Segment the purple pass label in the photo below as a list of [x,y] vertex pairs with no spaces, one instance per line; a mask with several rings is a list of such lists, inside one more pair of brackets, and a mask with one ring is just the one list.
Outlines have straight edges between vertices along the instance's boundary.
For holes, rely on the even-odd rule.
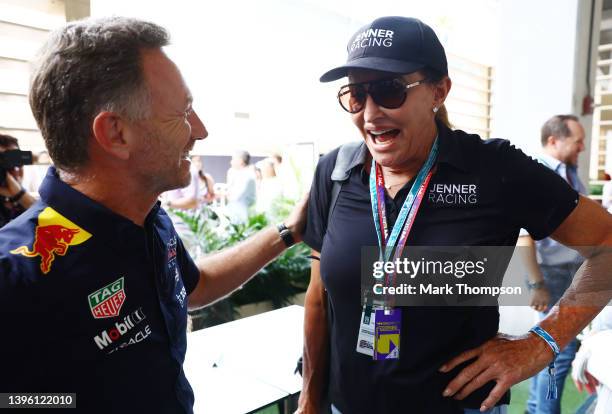
[[400,336],[401,324],[401,318],[402,314],[401,309],[377,309],[375,315],[375,346],[374,359],[378,360],[399,359]]

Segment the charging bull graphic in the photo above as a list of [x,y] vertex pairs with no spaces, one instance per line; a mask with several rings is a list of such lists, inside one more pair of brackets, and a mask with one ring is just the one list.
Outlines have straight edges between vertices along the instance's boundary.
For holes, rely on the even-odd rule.
[[48,206],[38,215],[38,225],[35,231],[35,238],[31,251],[27,245],[19,247],[11,251],[12,254],[21,255],[32,258],[39,256],[41,257],[40,268],[43,274],[47,274],[51,270],[51,266],[57,255],[64,256],[67,252],[69,247],[80,244],[89,239],[92,235],[69,220]]

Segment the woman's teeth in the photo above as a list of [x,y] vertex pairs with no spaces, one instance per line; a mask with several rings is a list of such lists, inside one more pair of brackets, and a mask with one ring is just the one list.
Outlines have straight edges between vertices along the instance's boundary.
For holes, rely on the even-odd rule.
[[375,131],[373,130],[369,131],[370,134],[372,138],[375,143],[383,143],[388,141],[394,138],[399,132],[399,130],[395,129],[384,129],[386,130],[381,130]]

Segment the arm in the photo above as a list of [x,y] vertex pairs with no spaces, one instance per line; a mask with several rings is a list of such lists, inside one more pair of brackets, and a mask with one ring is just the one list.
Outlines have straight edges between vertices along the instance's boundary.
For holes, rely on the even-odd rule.
[[[612,278],[609,273],[612,266],[612,216],[596,203],[582,195],[577,206],[551,236],[565,245],[574,247],[587,259],[574,278],[573,282],[559,302],[539,325],[551,335],[562,349],[596,316],[612,297]],[[545,341],[531,333],[520,336],[512,336],[501,334],[477,348],[464,352],[444,365],[440,370],[446,372],[463,362],[474,359],[472,363],[463,369],[448,385],[443,395],[461,399],[493,379],[497,384],[483,403],[483,407],[491,408],[512,385],[532,376],[548,365],[554,356]]]
[[187,197],[183,197],[173,200],[167,201],[167,206],[170,208],[183,209],[187,210],[188,209],[192,209],[197,207],[197,198],[194,196],[189,196]]
[[[10,198],[15,196],[23,189],[19,181],[13,177],[13,175],[7,172],[6,175],[6,187],[0,187],[0,195]],[[17,202],[25,209],[27,209],[36,201],[33,196],[26,191]]]
[[207,191],[206,195],[204,197],[204,201],[207,202],[213,202],[216,197],[215,190],[214,192],[214,187],[215,183],[213,178],[210,174],[206,173],[204,176],[205,184]]
[[[197,264],[200,274],[200,278],[194,290],[189,296],[189,309],[196,308],[204,306],[224,297],[249,280],[259,270],[285,250],[286,246],[275,227],[268,227],[239,244],[200,259]],[[302,231],[305,223],[307,194],[296,206],[285,222],[296,242],[301,241]]]
[[[321,280],[320,271],[320,264],[319,260],[313,260],[311,268],[311,278],[305,299],[303,370],[303,385],[296,414],[316,414],[320,412],[323,395],[327,380],[328,354],[329,342],[327,320],[327,300],[326,293]],[[320,253],[312,250],[313,256],[319,257]]]
[[544,283],[543,275],[537,262],[536,254],[535,241],[528,235],[519,237],[517,244],[520,248],[522,255],[523,263],[525,264],[528,274],[529,284],[537,284],[537,287],[532,289],[531,307],[535,310],[541,312],[546,310],[550,301],[550,294]]

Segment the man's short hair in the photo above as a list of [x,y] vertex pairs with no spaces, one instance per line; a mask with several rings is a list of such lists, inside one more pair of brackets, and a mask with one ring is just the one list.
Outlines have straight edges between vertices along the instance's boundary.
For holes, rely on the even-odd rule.
[[271,158],[275,160],[277,163],[281,164],[282,162],[282,156],[278,153],[273,153],[271,156]]
[[0,147],[4,148],[15,147],[19,148],[19,144],[17,139],[14,137],[9,135],[1,134],[0,135]]
[[88,145],[92,132],[92,121],[101,110],[115,112],[131,120],[143,119],[150,115],[151,108],[149,91],[143,76],[141,50],[160,48],[169,44],[169,33],[159,25],[131,18],[117,17],[108,17],[73,22],[52,33],[39,55],[37,65],[33,73],[29,98],[30,105],[51,157],[59,168],[72,172],[88,162]]
[[236,158],[241,160],[245,166],[248,165],[249,165],[250,159],[250,154],[246,151],[240,150],[242,151],[237,151],[235,154]]
[[542,146],[546,146],[549,137],[554,136],[558,138],[563,139],[571,135],[571,132],[568,126],[568,122],[571,121],[579,122],[579,117],[572,115],[555,115],[544,123],[541,130],[541,142]]

